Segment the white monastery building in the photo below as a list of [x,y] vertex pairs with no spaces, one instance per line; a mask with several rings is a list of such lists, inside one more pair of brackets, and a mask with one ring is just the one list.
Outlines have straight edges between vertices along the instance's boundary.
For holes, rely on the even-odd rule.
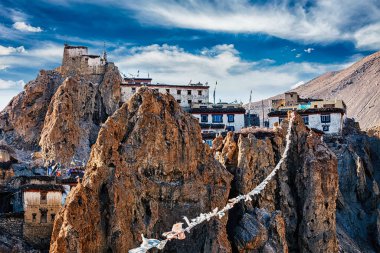
[[186,108],[190,107],[196,103],[208,103],[209,99],[209,86],[199,83],[195,84],[183,85],[156,84],[151,84],[152,78],[124,78],[124,81],[121,85],[121,98],[122,102],[127,101],[136,92],[139,87],[146,86],[152,89],[154,89],[162,93],[167,93],[172,95],[180,105],[181,107]]
[[245,110],[241,104],[218,103],[216,104],[209,103],[205,104],[195,104],[189,109],[189,113],[191,113],[194,117],[198,119],[201,127],[202,133],[218,133],[228,131],[238,131],[244,127],[245,121],[244,122]]
[[309,128],[313,128],[322,131],[327,134],[340,134],[342,130],[344,122],[346,118],[346,104],[341,100],[332,100],[310,99],[306,99],[300,98],[296,92],[285,93],[285,99],[272,100],[272,111],[268,113],[269,123],[269,127],[273,128],[277,124],[281,123],[283,119],[287,117],[287,111],[294,110],[301,115],[305,123]]

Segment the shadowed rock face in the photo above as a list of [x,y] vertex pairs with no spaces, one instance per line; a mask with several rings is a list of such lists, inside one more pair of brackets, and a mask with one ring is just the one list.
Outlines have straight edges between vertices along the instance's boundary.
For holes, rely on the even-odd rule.
[[119,71],[113,64],[108,64],[104,75],[79,75],[66,77],[55,71],[41,71],[37,78],[26,85],[25,90],[14,98],[10,103],[0,114],[0,140],[16,149],[26,151],[38,151],[41,146],[43,158],[66,164],[70,163],[72,158],[86,161],[90,153],[91,145],[95,143],[100,126],[119,106],[120,96],[120,85],[122,81]]
[[[232,177],[224,167],[214,159],[210,150],[202,141],[198,122],[191,116],[183,112],[172,96],[161,94],[143,87],[126,103],[109,118],[101,129],[95,145],[93,146],[83,181],[70,194],[64,207],[59,213],[55,223],[52,238],[50,252],[125,252],[140,245],[142,233],[149,238],[161,238],[161,233],[170,231],[173,224],[182,220],[182,216],[195,217],[201,212],[207,212],[216,207],[224,206],[228,197]],[[226,228],[227,216],[220,220],[214,220],[195,229],[182,241],[173,241],[168,243],[163,252],[231,252],[227,237]]]
[[63,81],[62,77],[58,72],[52,71],[44,71],[42,70],[34,81],[29,82],[25,87],[24,91],[14,97],[5,109],[0,114],[0,138],[13,147],[18,149],[37,150],[38,148],[38,143],[43,126],[45,116],[49,106],[50,101],[56,91]]
[[[269,183],[262,193],[253,201],[240,204],[230,213],[228,222],[229,234],[235,252],[338,252],[335,217],[338,182],[337,163],[336,157],[321,140],[320,136],[312,131],[306,129],[301,118],[297,116],[295,122],[290,150],[288,158],[278,173],[275,180]],[[253,134],[243,135],[235,135],[229,133],[221,145],[220,140],[215,140],[215,150],[218,158],[234,176],[230,198],[238,194],[246,193],[255,187],[267,176],[277,163],[284,149],[284,138],[287,123],[284,123],[273,138],[257,139]],[[272,231],[283,231],[286,236],[286,240],[281,237],[281,232]],[[254,207],[262,208],[262,211],[256,211]],[[277,220],[271,228],[272,219]],[[245,229],[233,229],[240,226]]]

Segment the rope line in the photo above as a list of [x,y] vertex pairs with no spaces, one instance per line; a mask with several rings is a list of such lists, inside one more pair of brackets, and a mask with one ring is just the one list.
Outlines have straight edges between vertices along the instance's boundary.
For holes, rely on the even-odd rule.
[[291,112],[286,138],[286,146],[281,158],[274,169],[271,172],[262,182],[251,191],[244,195],[240,195],[234,198],[228,200],[228,203],[220,210],[217,208],[213,209],[212,212],[206,213],[202,213],[196,218],[190,220],[185,216],[182,218],[185,220],[187,227],[185,228],[182,227],[183,223],[180,222],[173,225],[171,232],[166,232],[161,235],[167,238],[163,240],[153,239],[146,239],[142,233],[142,242],[140,246],[136,248],[129,250],[129,253],[146,253],[150,249],[155,248],[159,249],[163,249],[168,241],[175,239],[182,240],[186,238],[185,233],[186,232],[190,233],[191,229],[198,225],[215,217],[222,218],[228,210],[232,209],[234,205],[243,200],[246,202],[252,200],[252,196],[259,194],[266,186],[280,168],[282,164],[285,160],[287,158],[290,147],[291,139],[291,130],[295,116],[294,112]]

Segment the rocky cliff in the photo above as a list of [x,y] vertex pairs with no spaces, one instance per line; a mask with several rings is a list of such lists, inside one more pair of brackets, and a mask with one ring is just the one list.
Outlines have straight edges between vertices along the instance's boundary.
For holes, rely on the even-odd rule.
[[[198,122],[189,115],[183,112],[171,96],[160,94],[148,89],[141,89],[130,101],[122,106],[104,125],[92,150],[83,182],[71,192],[56,221],[52,238],[51,252],[124,252],[139,245],[141,233],[150,238],[159,238],[184,216],[192,217],[225,205],[227,198],[253,189],[267,176],[279,160],[284,148],[286,123],[280,128],[268,135],[240,134],[229,133],[225,139],[219,138],[215,140],[214,152],[220,163],[214,159],[212,151],[202,142]],[[297,116],[293,130],[292,142],[289,157],[277,176],[253,202],[246,202],[239,205],[230,212],[228,219],[213,220],[192,231],[184,241],[170,241],[163,252],[338,252],[335,216],[338,187],[337,161],[335,156],[321,139],[321,135],[306,128],[301,118]]]
[[41,71],[36,79],[27,84],[23,92],[16,96],[0,114],[0,139],[4,145],[13,146],[26,162],[30,158],[29,153],[41,150],[42,157],[46,160],[54,160],[63,164],[69,164],[73,158],[86,161],[89,155],[91,145],[95,142],[100,126],[119,106],[121,77],[117,67],[110,63],[106,68],[105,75],[83,75],[79,73],[73,76],[68,76],[56,71]]
[[[294,126],[290,153],[274,181],[269,184],[259,197],[250,202],[245,203],[232,210],[228,223],[229,233],[233,249],[238,252],[338,252],[336,233],[335,215],[338,180],[336,157],[322,140],[320,135],[306,128],[301,118],[297,116]],[[284,147],[285,123],[268,137],[264,137],[260,133],[238,134],[229,133],[220,146],[220,140],[214,142],[215,151],[218,158],[234,176],[231,193],[232,197],[238,194],[245,193],[259,184],[270,172],[278,161]]]
[[[54,226],[50,252],[126,252],[140,244],[141,234],[151,237],[159,238],[162,233],[171,229],[172,224],[182,219],[184,215],[191,217],[225,204],[228,196],[232,177],[224,167],[214,159],[211,151],[202,141],[198,122],[180,108],[172,96],[145,88],[140,90],[111,117],[107,120],[101,129],[96,143],[93,147],[83,180],[70,194],[64,207],[60,212]],[[196,229],[184,241],[167,243],[166,252],[231,252],[230,245],[227,238],[226,227],[227,218],[215,220]]]
[[337,234],[342,252],[379,252],[380,248],[380,193],[379,189],[380,179],[380,139],[375,136],[369,136],[353,126],[352,120],[347,120],[343,136],[325,136],[325,141],[338,158],[339,186],[339,192],[337,202]]

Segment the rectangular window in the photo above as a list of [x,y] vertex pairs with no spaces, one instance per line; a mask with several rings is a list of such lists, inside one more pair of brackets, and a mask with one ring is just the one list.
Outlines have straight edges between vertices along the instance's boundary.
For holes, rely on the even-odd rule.
[[54,222],[55,218],[55,214],[53,212],[51,215],[51,222]]
[[222,123],[223,121],[223,115],[219,114],[215,115],[212,115],[212,123]]
[[201,122],[206,122],[207,124],[208,120],[208,115],[206,114],[202,114],[201,117]]
[[191,105],[192,104],[192,100],[188,100],[188,104]]
[[190,89],[189,91],[188,89],[187,94],[190,95],[192,94]]
[[47,192],[41,192],[40,195],[40,204],[47,204]]
[[44,210],[39,211],[41,212],[41,218],[40,223],[47,223],[47,212],[48,211]]
[[176,100],[178,101],[176,102],[180,104],[181,102],[181,100]]
[[177,90],[177,95],[181,95],[181,90]]
[[229,114],[227,115],[228,119],[228,122],[234,122],[234,114]]
[[32,213],[32,221],[35,222],[36,220],[36,213]]
[[198,95],[202,95],[202,90],[198,90]]
[[136,88],[131,88],[133,94],[134,93],[136,92]]
[[202,100],[198,100],[198,103],[202,103]]
[[321,123],[330,123],[331,121],[331,119],[330,114],[325,114],[327,115],[321,115]]
[[328,132],[329,130],[329,125],[323,125],[322,127],[324,132]]
[[170,89],[166,89],[166,92],[169,93],[170,93]]
[[200,106],[200,108],[204,108],[203,109],[207,108],[207,106]]
[[302,116],[302,118],[304,122],[305,125],[308,125],[309,123],[309,117],[307,116]]
[[234,126],[227,126],[226,129],[226,131],[235,131],[235,130]]

